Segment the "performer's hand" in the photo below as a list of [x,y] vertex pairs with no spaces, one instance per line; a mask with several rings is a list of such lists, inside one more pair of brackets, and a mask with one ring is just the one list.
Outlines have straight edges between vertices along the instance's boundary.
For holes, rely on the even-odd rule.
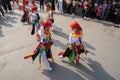
[[72,47],[73,46],[69,45],[69,49],[72,49]]

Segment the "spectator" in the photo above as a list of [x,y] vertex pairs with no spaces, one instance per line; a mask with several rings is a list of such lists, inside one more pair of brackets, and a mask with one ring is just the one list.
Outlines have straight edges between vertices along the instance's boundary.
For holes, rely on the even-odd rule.
[[0,11],[2,14],[2,16],[6,16],[4,14],[4,12],[2,8],[2,1],[0,0]]
[[108,6],[107,1],[104,0],[103,2],[103,6],[102,15],[102,19],[104,19],[107,7]]
[[88,3],[88,0],[85,0],[83,4],[84,10],[84,19],[88,19],[87,18],[88,6],[87,7]]
[[44,0],[40,0],[40,9],[41,11],[41,6],[43,11],[44,11]]
[[97,16],[98,19],[101,19],[102,12],[103,8],[103,4],[101,3],[98,7],[96,16]]
[[60,14],[61,14],[65,13],[63,11],[63,0],[59,0],[58,3],[59,1],[59,8]]
[[107,17],[110,12],[110,9],[112,5],[112,2],[110,0],[108,3],[108,8],[107,6],[106,12],[104,18],[106,21],[107,19]]
[[12,9],[10,3],[11,0],[3,0],[3,5],[6,12],[7,12],[8,8],[9,9],[11,13],[12,11]]
[[115,11],[116,16],[115,23],[115,27],[120,27],[120,0],[119,3],[117,7],[116,8],[116,13]]
[[114,15],[115,11],[116,2],[114,0],[110,8],[110,12],[107,17],[107,20],[114,22],[115,20],[115,13]]
[[73,0],[72,3],[72,15],[74,16],[75,15],[76,5],[77,1],[75,0]]
[[52,6],[52,10],[55,11],[55,0],[50,0]]

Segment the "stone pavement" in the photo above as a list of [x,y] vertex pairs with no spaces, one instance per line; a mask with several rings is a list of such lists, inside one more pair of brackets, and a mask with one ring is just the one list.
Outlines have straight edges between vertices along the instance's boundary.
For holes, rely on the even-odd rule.
[[[54,16],[55,18],[55,22],[54,24],[57,28],[55,32],[52,32],[52,37],[54,41],[54,45],[52,46],[52,50],[55,61],[54,63],[51,63],[52,68],[53,66],[53,71],[50,72],[46,70],[46,68],[42,63],[42,69],[38,71],[39,63],[37,59],[32,65],[32,59],[24,60],[24,56],[30,53],[36,47],[38,43],[35,35],[31,36],[29,28],[32,26],[28,24],[22,24],[20,21],[22,14],[22,12],[15,9],[15,13],[7,13],[5,18],[0,19],[0,27],[1,25],[0,32],[0,80],[116,80],[120,80],[120,62],[119,64],[120,56],[120,28],[115,28],[113,23],[111,23],[103,21],[94,20],[86,21],[81,18],[82,17],[76,16],[74,18],[70,15],[67,14],[63,15],[59,15],[57,12]],[[69,27],[69,24],[74,20],[78,21],[82,27],[84,35],[83,40],[85,47],[89,52],[87,56],[83,54],[81,55],[81,59],[79,64],[69,64],[67,63],[67,59],[66,57],[63,61],[58,57],[58,53],[62,50],[66,48],[68,43],[68,38],[69,34],[71,31]],[[39,11],[40,16],[44,19],[47,14],[45,11]]]

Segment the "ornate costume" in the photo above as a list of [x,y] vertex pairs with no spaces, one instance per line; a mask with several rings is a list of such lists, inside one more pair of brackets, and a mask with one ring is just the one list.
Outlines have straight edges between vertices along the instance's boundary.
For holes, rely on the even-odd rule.
[[43,58],[44,62],[48,69],[48,70],[52,70],[52,69],[48,61],[48,57],[49,58],[53,59],[51,60],[54,61],[51,50],[51,46],[53,45],[53,42],[51,38],[51,34],[49,28],[51,26],[51,22],[47,21],[45,21],[44,23],[43,21],[43,26],[39,27],[41,28],[39,32],[40,34],[41,40],[39,44],[33,52],[29,55],[24,57],[24,59],[26,59],[32,57],[33,62],[35,60],[38,55],[39,57],[39,61],[41,65],[41,56]]
[[82,29],[79,24],[75,21],[71,23],[70,26],[73,31],[72,32],[69,36],[69,47],[58,54],[60,55],[58,56],[67,57],[69,58],[69,62],[74,62],[75,60],[77,64],[78,63],[80,58],[80,56],[79,55],[84,52],[84,47],[81,39],[83,35],[82,30]]

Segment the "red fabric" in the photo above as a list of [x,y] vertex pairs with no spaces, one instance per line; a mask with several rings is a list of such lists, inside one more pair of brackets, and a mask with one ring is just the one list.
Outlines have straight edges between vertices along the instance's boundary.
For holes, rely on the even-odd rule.
[[98,10],[96,16],[101,16],[103,8],[103,6],[101,5],[99,5]]
[[34,0],[31,0],[32,3],[34,3]]
[[48,2],[46,5],[47,8],[50,8],[50,4]]
[[79,26],[78,22],[75,21],[71,23],[70,26],[71,28],[80,30],[81,32],[82,30],[82,29],[80,25]]
[[51,27],[52,25],[53,24],[49,21],[45,21],[44,23],[43,21],[43,26],[46,27]]
[[32,8],[32,12],[37,11],[38,8],[35,4]]
[[17,3],[17,5],[19,5],[18,0],[14,0],[12,1]]

